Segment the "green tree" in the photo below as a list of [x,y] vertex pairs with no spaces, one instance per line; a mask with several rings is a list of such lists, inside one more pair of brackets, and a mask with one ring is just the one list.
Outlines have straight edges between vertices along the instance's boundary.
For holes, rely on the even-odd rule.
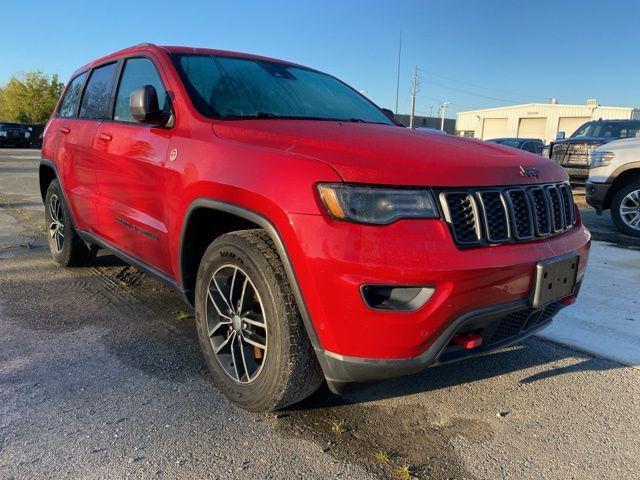
[[45,123],[51,114],[64,87],[56,74],[49,75],[37,70],[10,78],[4,87],[0,88],[0,121],[4,121],[24,123]]

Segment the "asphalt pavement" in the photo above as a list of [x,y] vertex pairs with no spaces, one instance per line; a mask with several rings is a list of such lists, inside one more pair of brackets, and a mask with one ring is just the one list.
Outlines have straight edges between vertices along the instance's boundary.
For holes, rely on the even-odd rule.
[[[43,210],[37,186],[38,151],[0,149],[0,479],[72,478],[76,479],[147,478],[227,479],[358,479],[381,478],[480,479],[637,479],[640,466],[640,370],[535,337],[520,345],[463,363],[436,367],[413,376],[373,385],[346,397],[337,397],[324,388],[304,403],[278,414],[251,414],[233,407],[215,388],[200,355],[191,312],[171,290],[105,252],[88,268],[64,269],[51,262],[43,233]],[[601,217],[603,232],[607,236],[607,217]]]

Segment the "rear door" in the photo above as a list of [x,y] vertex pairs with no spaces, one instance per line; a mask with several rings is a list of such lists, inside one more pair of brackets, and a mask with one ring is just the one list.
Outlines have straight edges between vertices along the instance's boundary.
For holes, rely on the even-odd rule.
[[156,89],[160,105],[169,109],[166,90],[154,62],[148,57],[132,57],[120,61],[120,77],[115,92],[115,100],[111,119],[102,123],[97,134],[97,149],[100,157],[96,167],[99,196],[97,204],[101,236],[120,249],[163,273],[171,274],[171,265],[168,248],[167,212],[164,167],[172,131],[168,128],[158,128],[136,122],[132,117],[129,108],[129,97],[135,89],[144,85],[153,85]]
[[96,206],[97,196],[96,172],[95,167],[98,160],[96,153],[96,132],[101,121],[110,113],[110,99],[117,66],[115,62],[99,66],[87,73],[88,77],[85,84],[78,112],[77,118],[69,118],[60,131],[66,137],[64,153],[66,158],[63,164],[63,174],[66,184],[67,193],[75,207],[77,227],[82,230],[95,231],[98,222]]
[[[92,231],[97,223],[95,170],[94,172],[95,156],[93,151],[96,131],[100,120],[99,112],[105,110],[104,104],[110,97],[99,94],[111,88],[116,65],[112,63],[80,74],[73,78],[67,89],[56,114],[47,128],[46,140],[43,146],[43,156],[55,161],[63,188],[77,228],[81,230]],[[102,110],[98,107],[103,103]]]

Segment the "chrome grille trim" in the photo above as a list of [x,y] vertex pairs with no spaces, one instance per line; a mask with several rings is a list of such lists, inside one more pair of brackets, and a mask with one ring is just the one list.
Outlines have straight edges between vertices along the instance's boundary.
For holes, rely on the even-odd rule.
[[[506,191],[505,198],[509,206],[510,222],[514,227],[513,232],[515,240],[524,241],[531,240],[534,236],[534,229],[532,207],[525,190],[522,188],[511,188]],[[518,205],[525,210],[524,214],[517,215]]]
[[460,232],[460,229],[452,230],[455,242],[460,245],[475,245],[482,240],[482,236],[479,213],[477,204],[473,195],[466,191],[450,191],[442,192],[439,196],[441,205],[444,213],[445,219],[449,225],[455,224],[455,205],[450,201],[456,198],[461,199],[463,198],[469,201],[472,211],[473,224],[468,226],[468,230],[473,230],[475,234],[473,238],[467,239],[465,234]]
[[570,185],[565,183],[559,185],[559,189],[562,199],[564,208],[565,216],[565,226],[572,226],[575,222],[575,218],[573,198]]
[[535,185],[440,190],[438,196],[444,217],[450,228],[455,243],[464,247],[474,247],[510,243],[526,242],[559,234],[573,227],[575,223],[574,206],[570,185],[566,182],[562,183]]
[[551,230],[555,233],[565,230],[565,216],[563,203],[560,197],[559,191],[557,185],[549,185],[544,188],[546,194],[548,198],[548,202],[550,207]]
[[532,205],[535,232],[536,236],[541,237],[548,236],[551,232],[551,224],[549,200],[543,188],[538,186],[526,188],[527,195]]
[[[511,234],[509,222],[509,216],[504,198],[502,192],[494,190],[476,192],[481,208],[482,222],[487,240],[491,243],[501,243],[507,241],[511,238]],[[497,201],[499,206],[496,209],[495,202]],[[499,231],[504,229],[504,233]],[[490,218],[491,215],[495,218]]]

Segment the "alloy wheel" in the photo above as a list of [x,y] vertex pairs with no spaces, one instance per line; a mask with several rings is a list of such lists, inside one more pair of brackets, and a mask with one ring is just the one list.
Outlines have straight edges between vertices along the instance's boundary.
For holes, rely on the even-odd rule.
[[226,374],[238,383],[251,383],[258,377],[263,368],[267,352],[267,327],[264,308],[256,288],[246,272],[234,265],[227,264],[217,269],[209,281],[205,315],[206,313],[207,332],[216,357]]
[[630,192],[625,196],[620,204],[620,217],[627,226],[635,230],[640,231],[640,190],[635,190]]
[[61,200],[55,194],[50,197],[49,208],[50,219],[49,232],[50,236],[53,240],[53,245],[55,249],[55,253],[61,252],[64,244],[64,226]]

